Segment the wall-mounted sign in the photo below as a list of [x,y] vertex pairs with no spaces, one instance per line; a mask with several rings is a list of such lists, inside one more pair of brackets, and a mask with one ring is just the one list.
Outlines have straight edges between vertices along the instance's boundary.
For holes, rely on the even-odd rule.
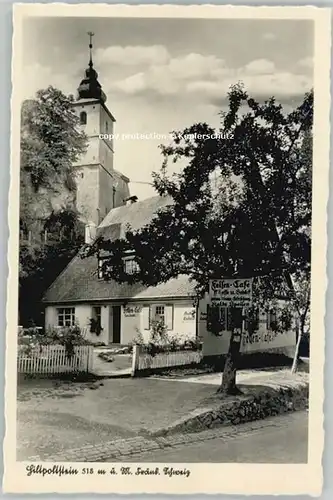
[[125,317],[134,317],[141,313],[142,309],[142,307],[140,306],[124,306],[124,313]]
[[242,308],[251,307],[252,301],[252,278],[247,279],[222,279],[210,280],[209,289],[210,304],[223,307],[233,307]]
[[195,320],[195,317],[196,313],[195,309],[190,310],[184,311],[183,316],[183,321],[191,321]]
[[265,349],[264,344],[268,344],[274,340],[275,338],[279,336],[278,332],[267,331],[263,331],[261,332],[257,332],[252,335],[250,335],[246,332],[243,333],[242,338],[242,345],[252,344],[256,344],[258,343],[262,344]]

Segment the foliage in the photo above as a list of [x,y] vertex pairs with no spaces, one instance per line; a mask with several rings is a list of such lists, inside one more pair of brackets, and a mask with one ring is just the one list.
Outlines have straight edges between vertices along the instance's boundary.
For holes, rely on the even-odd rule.
[[21,128],[20,200],[20,231],[21,229],[19,262],[20,294],[19,301],[20,323],[24,325],[43,323],[40,304],[43,294],[76,253],[83,243],[83,232],[75,206],[76,173],[73,164],[86,149],[87,140],[85,135],[77,130],[78,119],[73,110],[73,98],[52,87],[37,92],[35,99],[24,102],[22,107]]
[[91,333],[95,333],[98,337],[100,335],[103,330],[103,328],[101,325],[99,320],[95,318],[90,318],[89,322],[90,324],[90,331]]
[[69,359],[74,355],[74,350],[75,346],[86,345],[90,345],[89,341],[85,339],[81,332],[81,330],[77,325],[72,327],[51,328],[44,332],[39,328],[33,327],[20,330],[18,336],[18,340],[19,352],[29,357],[42,352],[43,347],[49,345],[60,345],[64,346],[66,350],[66,354]]
[[146,343],[142,334],[138,331],[137,335],[130,344],[130,348],[135,344],[140,346],[143,351],[152,356],[154,356],[160,353],[166,353],[186,350],[190,350],[194,351],[202,349],[202,343],[196,339],[188,338],[181,335],[175,334],[171,336],[169,335],[163,321],[153,321],[149,339]]
[[150,342],[147,344],[142,344],[141,347],[146,353],[153,357],[157,355],[157,354],[168,353],[184,351],[202,351],[202,342],[194,340],[186,339],[188,340],[180,339],[176,342],[174,338],[172,341],[164,343],[163,344],[159,343]]
[[168,342],[168,337],[167,328],[163,320],[153,320],[151,324],[150,342],[156,344],[164,344]]
[[[311,134],[313,99],[312,93],[306,95],[301,105],[288,115],[273,98],[262,104],[249,97],[242,87],[236,85],[229,93],[229,111],[221,116],[221,137],[214,137],[215,131],[206,124],[198,123],[178,134],[173,145],[161,148],[165,158],[161,174],[154,173],[154,184],[158,194],[171,196],[172,201],[169,206],[159,212],[153,221],[138,231],[127,230],[126,240],[110,241],[98,240],[89,253],[96,252],[101,249],[109,252],[110,257],[106,262],[110,275],[118,281],[137,282],[152,285],[166,281],[183,273],[198,282],[198,292],[203,293],[210,278],[218,276],[261,276],[276,277],[286,271],[291,274],[300,268],[308,268],[310,264],[311,226],[311,157]],[[125,251],[133,251],[140,268],[136,274],[126,275],[122,260]],[[185,158],[188,164],[180,174],[167,175],[166,166],[169,160],[175,162]],[[211,179],[212,174],[218,174],[218,209]]]
[[20,324],[27,326],[30,324],[43,324],[43,319],[41,315],[41,301],[44,294],[47,289],[75,255],[84,241],[79,235],[76,240],[66,239],[54,242],[29,244],[28,242],[21,242],[19,252],[19,272],[20,276],[19,289],[19,298]]
[[[21,158],[21,171],[27,174],[31,185],[36,193],[42,187],[53,190],[55,181],[62,180],[70,190],[76,187],[73,165],[78,159],[80,154],[85,150],[86,144],[85,135],[77,130],[78,118],[73,110],[74,96],[67,96],[50,85],[49,88],[38,91],[35,99],[25,102],[22,111]],[[27,181],[26,175],[23,181]]]
[[[114,241],[97,240],[88,253],[108,252],[109,258],[104,262],[109,276],[118,281],[131,283],[140,282],[149,286],[164,282],[183,273],[196,282],[197,296],[202,296],[207,290],[209,279],[218,277],[266,277],[259,280],[263,302],[269,302],[275,289],[280,286],[281,281],[286,281],[293,306],[300,316],[299,300],[292,277],[301,271],[309,275],[311,256],[312,135],[313,109],[313,91],[309,92],[298,107],[287,113],[274,97],[262,103],[249,96],[240,83],[231,88],[228,95],[229,109],[221,114],[220,128],[216,131],[205,123],[197,123],[182,131],[175,131],[173,144],[162,147],[164,162],[160,173],[154,173],[154,186],[159,195],[171,197],[170,205],[160,211],[149,224],[137,231],[128,229],[125,239]],[[133,252],[140,268],[132,275],[126,274],[123,264],[123,252]],[[170,161],[187,163],[180,173],[168,175],[167,168]],[[230,351],[228,358],[235,360],[235,353]],[[235,369],[228,371],[235,379]]]

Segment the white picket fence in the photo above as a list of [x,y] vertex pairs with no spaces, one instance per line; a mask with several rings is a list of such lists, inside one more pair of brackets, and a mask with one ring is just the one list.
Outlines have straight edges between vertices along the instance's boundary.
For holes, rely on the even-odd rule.
[[18,353],[17,364],[18,373],[23,374],[36,374],[53,375],[75,372],[90,372],[93,361],[93,347],[89,345],[77,346],[74,347],[74,355],[70,358],[67,356],[65,347],[58,345],[51,345],[47,346],[43,346],[34,350],[34,352],[28,354],[23,352]]
[[142,351],[139,345],[133,345],[132,370],[132,376],[141,371],[146,370],[162,368],[169,368],[194,364],[199,364],[202,359],[202,351],[193,351],[187,350],[163,353],[159,353],[153,356]]

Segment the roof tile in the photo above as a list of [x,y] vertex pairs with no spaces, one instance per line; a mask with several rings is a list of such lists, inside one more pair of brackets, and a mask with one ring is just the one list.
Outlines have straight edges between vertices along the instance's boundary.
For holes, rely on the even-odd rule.
[[[147,287],[140,284],[131,285],[124,283],[120,284],[112,280],[107,282],[98,278],[98,271],[97,258],[94,256],[82,259],[78,254],[59,276],[47,291],[43,300],[47,303],[62,303],[82,301],[128,299],[143,299],[194,296],[195,282],[190,282],[188,276],[180,276],[165,283],[160,284],[154,287]],[[158,210],[172,203],[171,198],[157,196],[136,203],[111,210],[98,228],[97,235],[113,240],[123,237],[128,223],[135,230],[139,229],[150,222]]]

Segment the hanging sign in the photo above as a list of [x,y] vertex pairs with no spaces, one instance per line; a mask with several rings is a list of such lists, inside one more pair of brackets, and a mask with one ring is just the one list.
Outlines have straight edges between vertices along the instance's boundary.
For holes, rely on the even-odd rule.
[[209,294],[210,302],[212,306],[243,308],[251,307],[252,303],[252,277],[247,279],[220,279],[210,280],[209,289]]

